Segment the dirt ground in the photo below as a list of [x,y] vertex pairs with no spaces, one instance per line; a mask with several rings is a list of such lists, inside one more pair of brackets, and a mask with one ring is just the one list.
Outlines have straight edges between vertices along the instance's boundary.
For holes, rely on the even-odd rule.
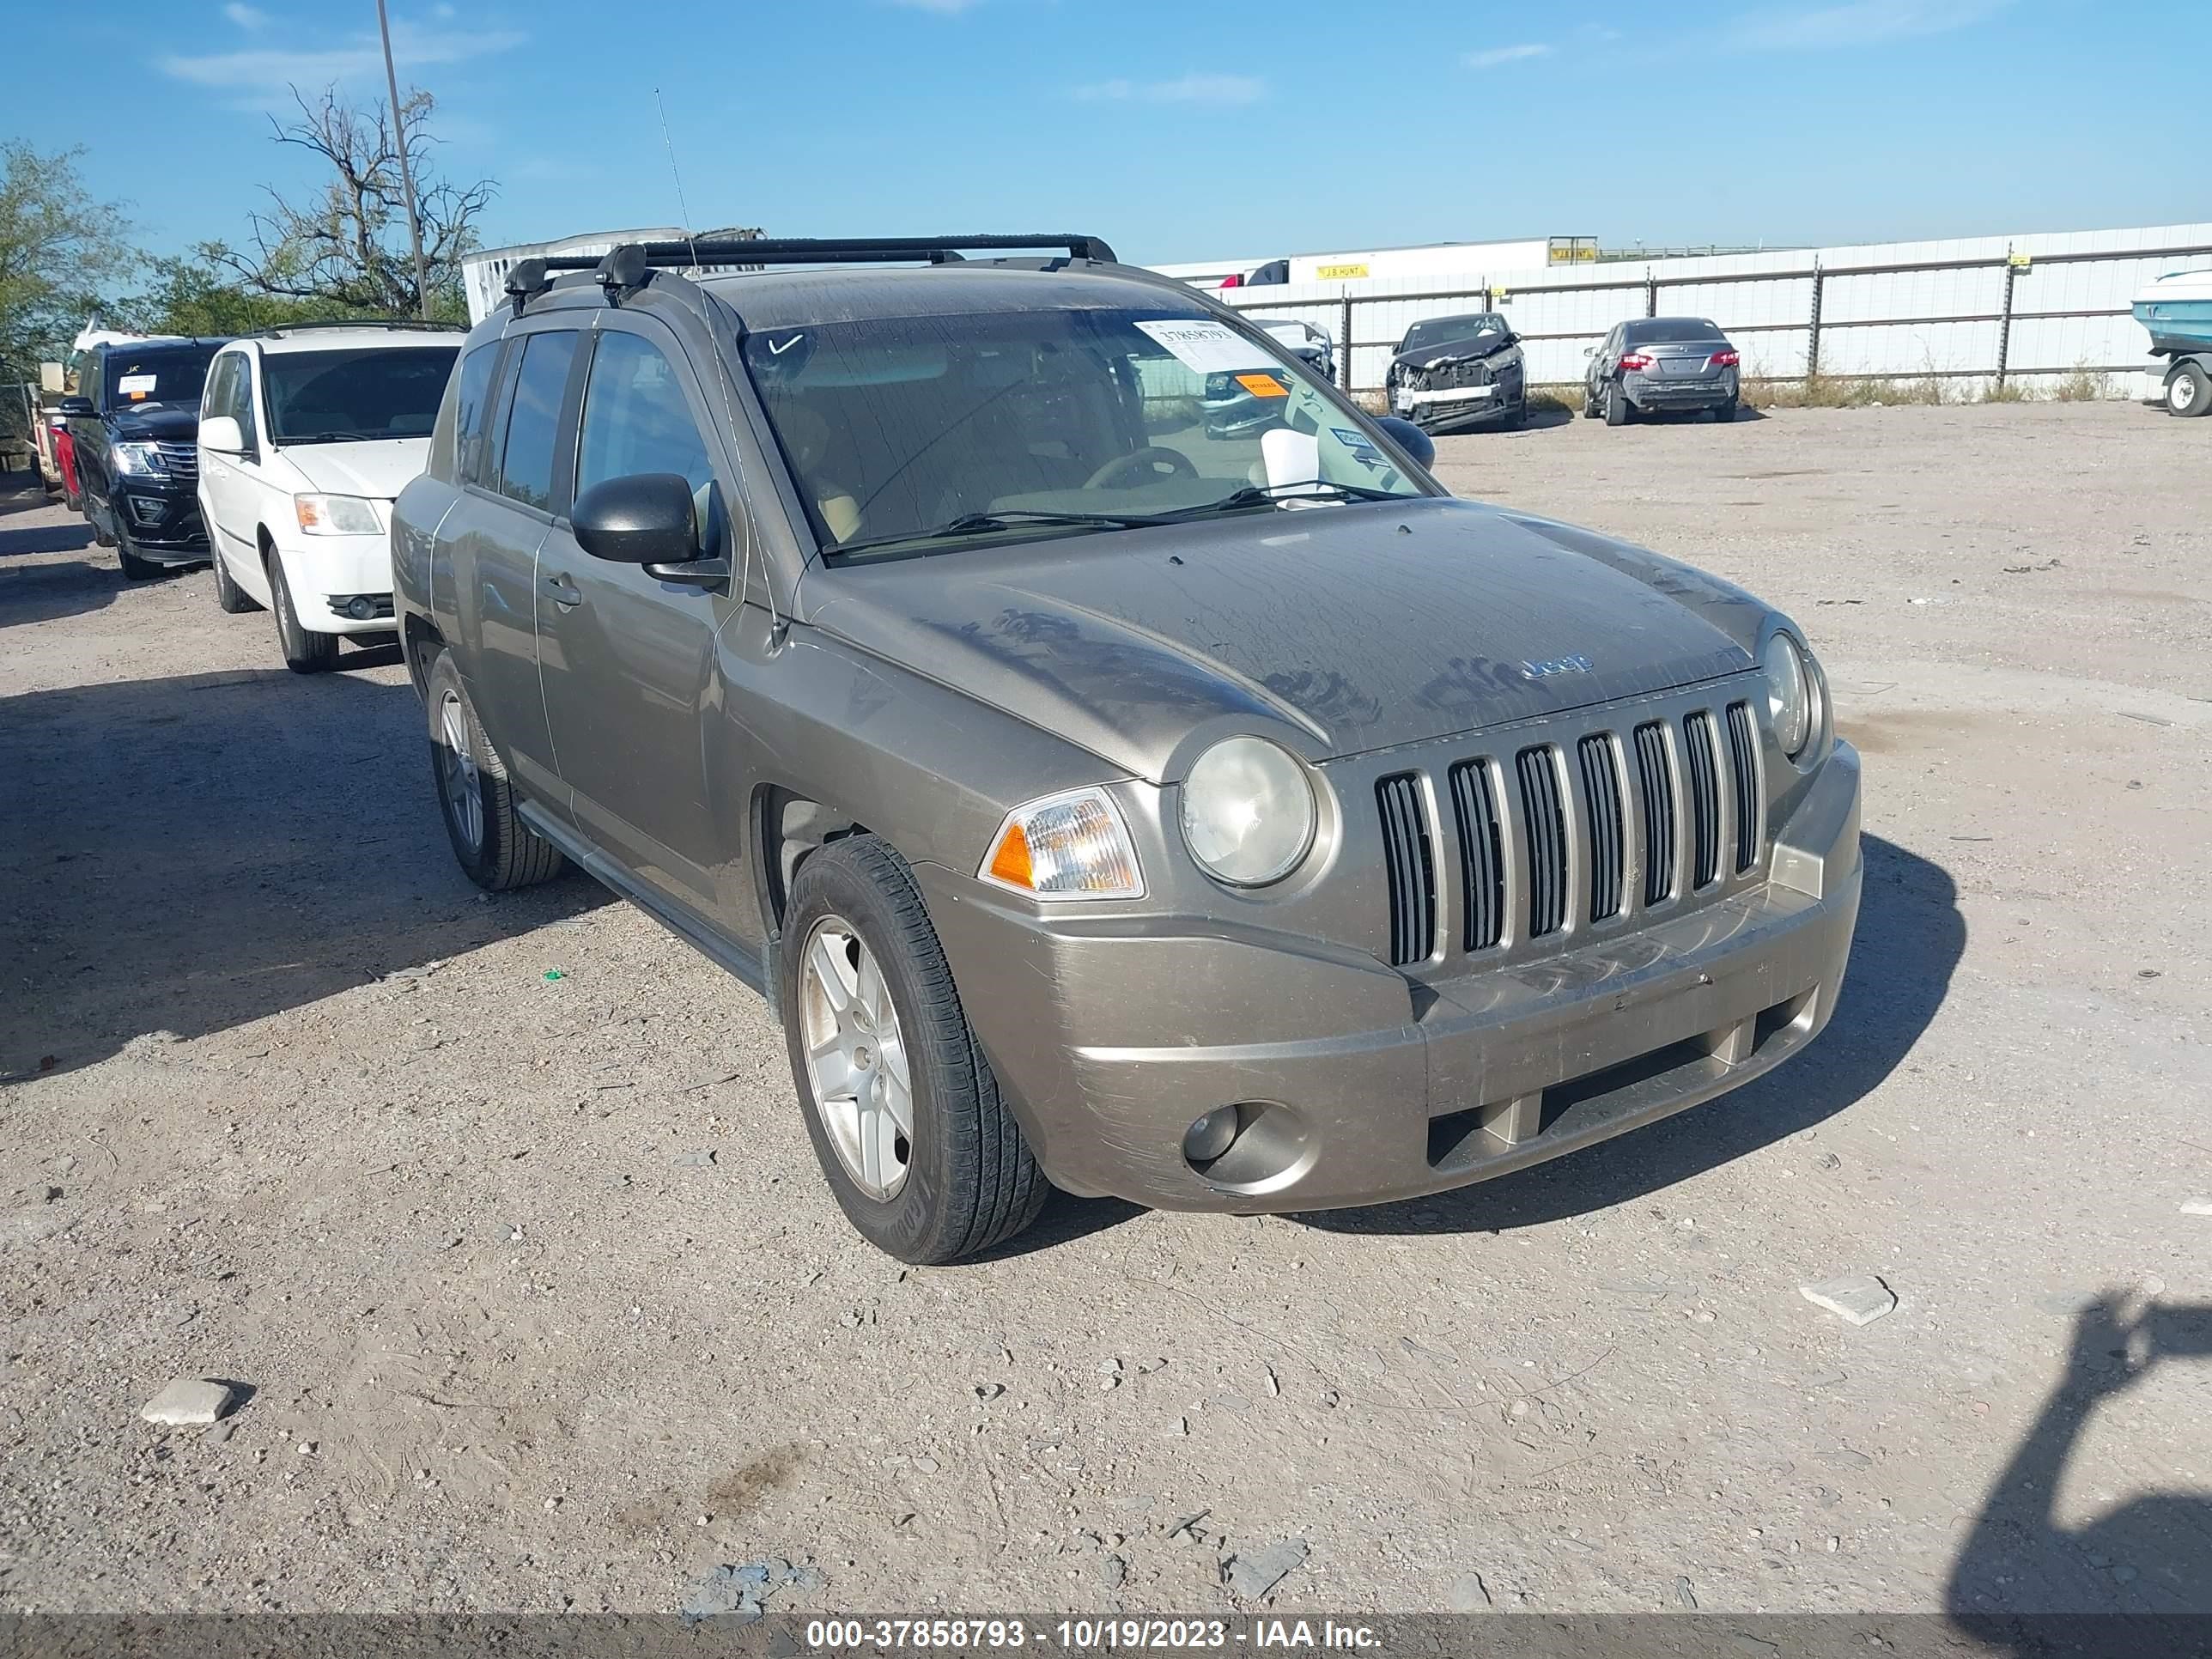
[[[1269,1600],[1292,1611],[2212,1607],[2212,1216],[2183,1207],[2212,1197],[2212,910],[2201,854],[2212,819],[2212,426],[2107,404],[1821,411],[1613,430],[1582,420],[1443,441],[1439,468],[1455,489],[1619,532],[1742,581],[1793,612],[1822,655],[1866,768],[1869,884],[1849,986],[1831,1030],[1807,1055],[1726,1099],[1574,1158],[1432,1201],[1336,1216],[1235,1221],[1060,1200],[1017,1249],[978,1267],[903,1271],[851,1234],[812,1164],[777,1034],[753,995],[582,877],[494,902],[455,869],[433,803],[416,703],[389,652],[317,681],[284,672],[267,615],[220,615],[205,573],[128,586],[79,522],[18,493],[0,521],[0,1609],[678,1609],[714,1566],[778,1557],[816,1569],[779,1609],[1230,1610],[1223,1561],[1304,1542]],[[161,1431],[137,1410],[176,1375],[234,1379],[252,1393],[226,1428]],[[1876,1273],[1899,1305],[1858,1328],[1808,1304],[1801,1283]]]

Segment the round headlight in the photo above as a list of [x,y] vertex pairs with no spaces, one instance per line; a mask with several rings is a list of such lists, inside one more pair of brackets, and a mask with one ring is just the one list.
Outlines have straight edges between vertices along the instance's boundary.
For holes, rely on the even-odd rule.
[[1813,700],[1809,672],[1802,650],[1787,633],[1777,632],[1769,638],[1763,653],[1762,667],[1766,679],[1770,722],[1783,750],[1793,759],[1802,753],[1813,732]]
[[1200,866],[1222,882],[1242,886],[1260,886],[1286,876],[1305,855],[1313,840],[1318,815],[1313,792],[1301,762],[1279,745],[1260,738],[1231,738],[1207,750],[1193,766],[1182,791],[1182,825],[1186,843]]

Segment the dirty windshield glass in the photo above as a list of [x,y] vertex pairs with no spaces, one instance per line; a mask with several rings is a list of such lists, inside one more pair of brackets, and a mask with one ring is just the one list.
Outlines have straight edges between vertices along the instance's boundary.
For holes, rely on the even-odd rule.
[[108,410],[154,404],[198,404],[207,371],[216,346],[203,345],[125,349],[109,352],[104,365],[103,398]]
[[1293,358],[1212,319],[1127,310],[1039,310],[983,314],[886,319],[758,331],[746,340],[744,356],[823,545],[835,549],[978,537],[1075,533],[1167,518],[1424,493]]
[[1486,347],[1495,344],[1506,331],[1504,319],[1493,314],[1425,319],[1409,327],[1400,349],[1401,352],[1428,350],[1452,343],[1474,343]]
[[264,355],[262,364],[273,439],[281,443],[425,437],[429,434],[458,348],[410,347],[337,349]]

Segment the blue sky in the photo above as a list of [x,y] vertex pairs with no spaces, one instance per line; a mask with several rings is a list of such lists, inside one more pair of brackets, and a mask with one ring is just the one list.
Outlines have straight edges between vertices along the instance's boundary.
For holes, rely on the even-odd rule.
[[[447,173],[500,185],[482,229],[493,244],[680,218],[653,99],[663,94],[694,222],[757,223],[781,235],[1071,228],[1106,235],[1126,258],[1151,262],[1545,234],[1595,234],[1609,246],[1827,242],[2166,222],[2212,216],[2190,148],[2203,134],[2159,131],[2158,44],[2201,33],[2203,0],[1650,0],[1505,5],[1442,1],[842,0],[689,5],[672,0],[391,0],[402,77],[437,94]],[[15,65],[0,131],[48,147],[81,142],[91,186],[125,203],[150,249],[240,235],[265,184],[293,189],[313,176],[305,160],[270,143],[266,112],[288,106],[287,83],[381,94],[374,0],[114,0],[15,8],[7,31]]]

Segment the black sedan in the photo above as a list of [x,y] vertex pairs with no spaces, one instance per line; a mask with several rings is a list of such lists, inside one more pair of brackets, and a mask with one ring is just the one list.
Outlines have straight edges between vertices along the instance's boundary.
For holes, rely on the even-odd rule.
[[1400,343],[1385,379],[1389,410],[1430,431],[1482,421],[1519,426],[1526,416],[1525,368],[1518,337],[1501,314],[1487,313],[1425,319],[1412,325]]

